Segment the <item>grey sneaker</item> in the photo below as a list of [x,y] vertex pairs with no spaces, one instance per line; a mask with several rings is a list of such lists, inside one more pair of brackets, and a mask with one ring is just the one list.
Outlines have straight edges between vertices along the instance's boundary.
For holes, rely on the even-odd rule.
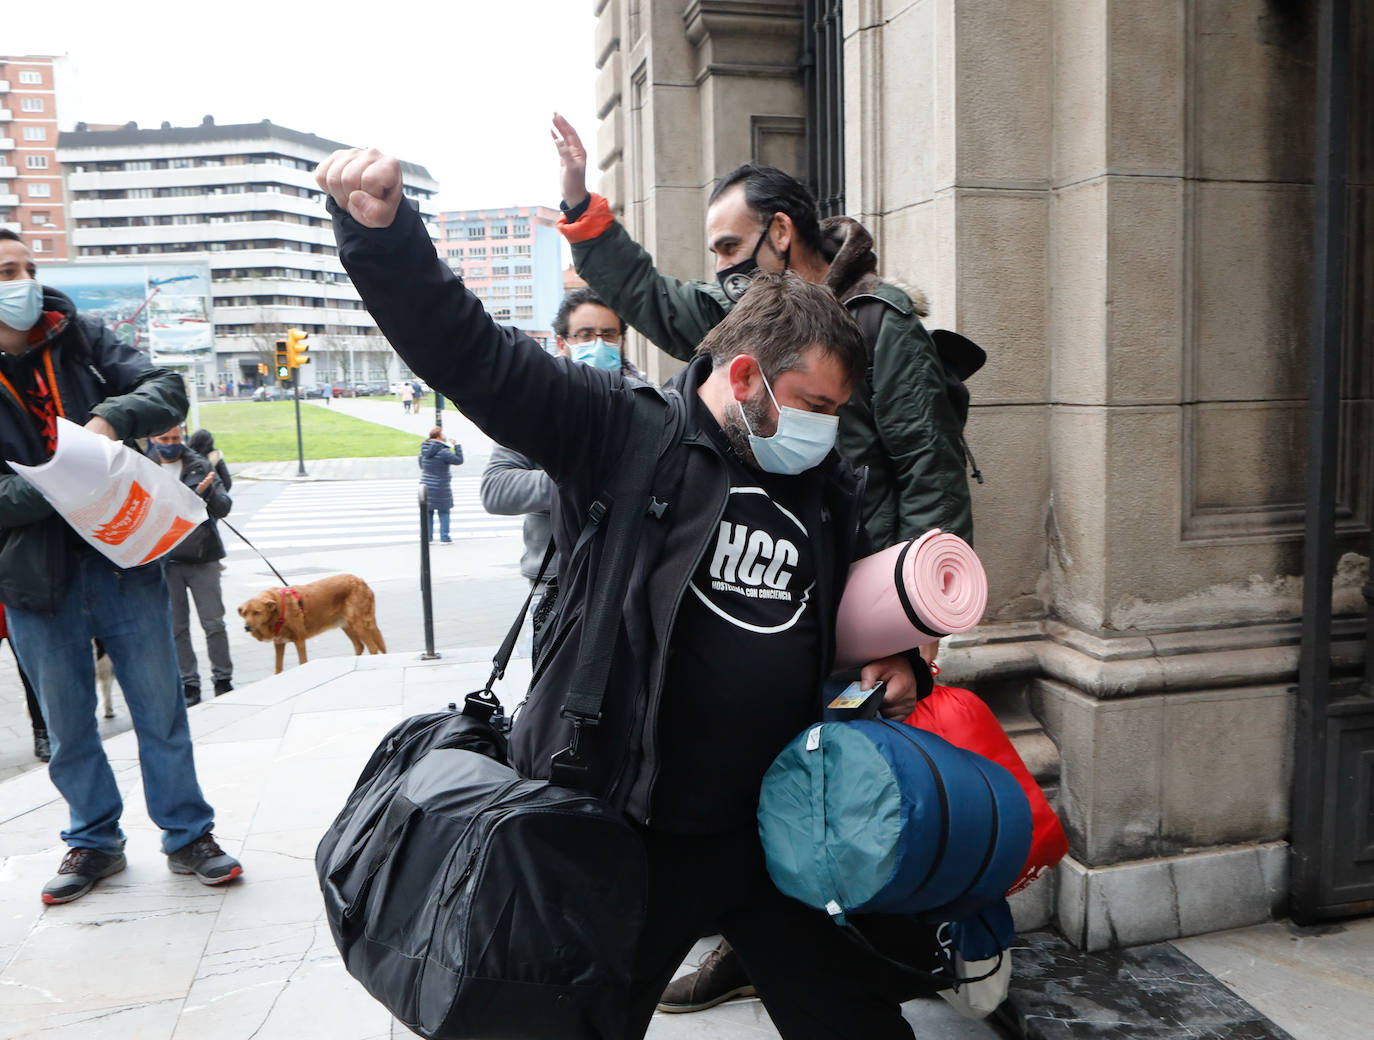
[[209,831],[205,834],[167,856],[169,869],[176,874],[194,874],[203,885],[216,885],[231,881],[243,874],[243,868],[237,860],[223,851]]
[[703,958],[696,971],[673,980],[665,988],[657,1005],[659,1011],[670,1013],[688,1013],[708,1009],[733,998],[757,995],[755,988],[750,982],[738,956],[726,941],[722,940],[719,946]]
[[46,904],[62,904],[76,900],[88,892],[97,881],[117,873],[125,869],[127,862],[123,853],[110,853],[95,849],[82,847],[71,847],[66,854],[55,877],[45,884],[42,890],[42,901]]

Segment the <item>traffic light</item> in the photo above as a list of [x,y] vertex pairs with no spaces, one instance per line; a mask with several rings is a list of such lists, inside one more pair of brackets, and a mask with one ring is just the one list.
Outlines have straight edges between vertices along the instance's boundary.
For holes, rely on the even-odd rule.
[[287,355],[287,363],[290,368],[297,369],[311,360],[305,355],[309,347],[305,342],[309,334],[296,329],[289,329],[287,335],[286,347]]
[[259,363],[257,367],[259,374],[264,376],[268,374],[268,366],[264,363]]
[[288,345],[286,340],[276,340],[275,345],[275,367],[277,379],[290,379],[290,372],[288,354]]

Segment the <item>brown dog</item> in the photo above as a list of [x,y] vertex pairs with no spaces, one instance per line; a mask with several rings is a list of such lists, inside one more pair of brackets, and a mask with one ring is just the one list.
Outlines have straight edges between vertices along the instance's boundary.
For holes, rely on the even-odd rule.
[[289,641],[295,644],[301,665],[307,661],[305,640],[333,627],[340,627],[352,642],[356,655],[362,655],[365,646],[371,654],[386,653],[385,643],[376,623],[374,594],[362,579],[350,574],[340,574],[299,586],[264,590],[239,606],[238,613],[245,621],[245,629],[258,640],[275,644],[277,674],[282,671],[285,646]]

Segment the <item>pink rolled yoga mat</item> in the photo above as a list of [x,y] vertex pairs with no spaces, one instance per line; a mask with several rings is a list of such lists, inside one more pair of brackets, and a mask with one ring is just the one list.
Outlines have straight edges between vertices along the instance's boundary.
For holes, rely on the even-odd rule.
[[917,540],[898,543],[852,564],[837,615],[835,668],[849,668],[937,641],[944,635],[968,631],[980,621],[986,605],[987,585],[984,569],[971,547],[957,536],[933,529]]

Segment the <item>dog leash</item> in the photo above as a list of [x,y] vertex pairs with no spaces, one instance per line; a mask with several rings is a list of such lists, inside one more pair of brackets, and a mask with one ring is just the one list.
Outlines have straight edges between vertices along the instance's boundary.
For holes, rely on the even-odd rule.
[[237,536],[256,553],[271,570],[274,575],[279,579],[283,587],[289,588],[290,586],[273,565],[269,559],[240,532],[229,523],[227,519],[220,517],[218,522],[223,524]]

